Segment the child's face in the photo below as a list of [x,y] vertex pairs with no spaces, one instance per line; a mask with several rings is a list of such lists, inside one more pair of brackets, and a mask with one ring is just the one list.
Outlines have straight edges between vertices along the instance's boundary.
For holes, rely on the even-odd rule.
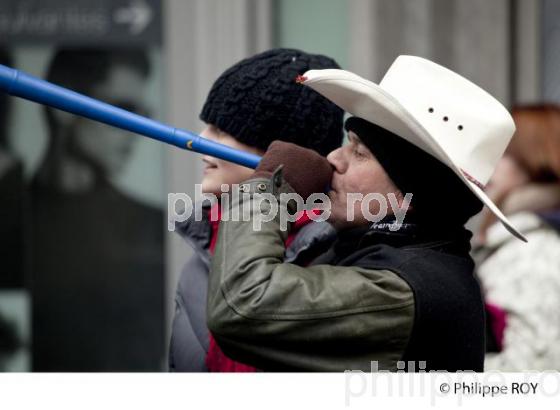
[[[242,166],[206,155],[205,154],[202,158],[204,165],[202,184],[202,192],[214,194],[218,196],[221,192],[221,184],[231,185],[240,183],[249,178],[255,170]],[[238,142],[235,138],[212,125],[207,125],[200,135],[208,139],[230,147],[259,155],[265,154],[262,150]]]

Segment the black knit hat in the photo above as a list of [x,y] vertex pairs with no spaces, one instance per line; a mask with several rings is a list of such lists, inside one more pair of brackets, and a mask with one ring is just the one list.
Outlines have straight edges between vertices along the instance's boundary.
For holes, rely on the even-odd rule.
[[451,169],[434,157],[402,138],[385,129],[358,117],[347,118],[345,125],[346,130],[353,131],[374,155],[391,179],[403,194],[413,193],[411,204],[417,219],[429,219],[439,221],[443,224],[455,224],[464,225],[469,218],[481,211],[483,204],[458,177]]
[[243,143],[264,150],[276,139],[294,143],[304,147],[314,149],[324,156],[341,145],[343,134],[342,124],[343,118],[343,110],[311,89],[295,82],[296,77],[311,69],[340,68],[333,59],[320,55],[314,55],[293,49],[272,49],[241,61],[224,72],[215,82],[200,113],[200,119],[221,129]]

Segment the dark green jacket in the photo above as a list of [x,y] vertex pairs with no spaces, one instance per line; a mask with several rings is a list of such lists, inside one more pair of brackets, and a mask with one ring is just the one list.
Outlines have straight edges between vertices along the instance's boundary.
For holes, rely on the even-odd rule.
[[[348,370],[369,371],[373,365],[379,369],[397,370],[397,362],[404,360],[425,360],[442,370],[482,370],[484,320],[479,288],[472,275],[472,265],[468,253],[453,251],[457,244],[449,240],[422,240],[420,236],[403,233],[372,238],[366,234],[355,242],[339,241],[324,259],[326,263],[303,267],[283,262],[287,232],[280,229],[279,215],[273,221],[263,223],[258,231],[253,229],[254,214],[250,221],[222,221],[210,275],[207,316],[209,328],[225,353],[232,358],[265,370],[341,371]],[[277,196],[292,189],[277,175],[272,180],[256,179],[245,182],[250,193],[267,191]],[[242,196],[229,207],[233,214],[244,204]],[[441,285],[448,290],[431,296],[430,289]],[[271,208],[267,202],[262,202],[260,208],[266,215]],[[441,334],[426,335],[423,329]],[[279,202],[279,209],[286,210],[286,204]],[[253,194],[250,201],[253,206],[257,203]],[[464,317],[462,312],[475,312]],[[462,320],[463,330],[456,324]]]

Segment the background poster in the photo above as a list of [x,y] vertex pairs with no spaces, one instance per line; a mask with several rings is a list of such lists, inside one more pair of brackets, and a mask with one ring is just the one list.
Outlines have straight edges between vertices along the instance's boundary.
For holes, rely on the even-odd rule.
[[[163,246],[164,224],[163,205],[166,198],[163,181],[164,150],[161,143],[12,97],[0,99],[0,192],[3,204],[0,219],[2,262],[0,280],[0,319],[5,309],[1,336],[6,356],[21,354],[19,345],[26,349],[33,360],[17,360],[10,370],[63,371],[153,371],[162,369],[164,361],[164,257]],[[122,108],[158,119],[163,117],[163,79],[161,63],[161,5],[159,1],[137,0],[130,1],[4,0],[0,5],[0,46],[3,63]],[[7,299],[1,292],[21,295]]]

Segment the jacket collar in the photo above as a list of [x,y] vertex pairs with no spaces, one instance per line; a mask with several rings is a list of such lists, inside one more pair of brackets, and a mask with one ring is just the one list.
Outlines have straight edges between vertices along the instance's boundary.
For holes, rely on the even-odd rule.
[[195,207],[198,206],[202,207],[202,220],[197,221],[194,214],[192,215],[186,220],[175,224],[175,230],[179,236],[185,240],[194,250],[202,255],[206,253],[210,244],[211,236],[212,232],[208,214],[212,204],[208,201],[205,201],[200,204],[196,204]]
[[470,239],[472,234],[462,226],[450,227],[439,221],[420,221],[410,218],[401,225],[399,229],[395,230],[395,217],[391,215],[376,223],[339,232],[335,249],[335,253],[349,254],[358,249],[377,244],[381,244],[393,247],[442,247],[454,252],[464,253],[470,250]]
[[320,222],[315,222],[311,221],[303,226],[298,230],[294,239],[286,249],[285,256],[285,262],[291,263],[295,262],[302,253],[320,243],[332,242],[336,237],[336,232],[332,225],[326,221]]
[[[536,214],[532,212],[520,212],[510,215],[510,218],[516,225],[521,232],[526,235],[533,231],[541,228],[545,225],[542,219]],[[487,229],[486,241],[480,248],[490,248],[494,249],[503,245],[511,240],[511,235],[509,235],[506,229],[500,223],[495,223]]]
[[[314,222],[309,220],[305,221],[298,219],[294,239],[286,249],[285,257],[285,261],[291,263],[295,261],[302,253],[320,243],[328,241],[332,242],[336,236],[336,232],[332,226],[327,222]],[[208,254],[208,251],[212,237],[212,227],[209,215],[211,207],[211,203],[207,201],[201,204],[203,210],[202,215],[202,220],[196,221],[194,215],[185,221],[176,223],[175,226],[177,234],[182,238],[202,257]]]

